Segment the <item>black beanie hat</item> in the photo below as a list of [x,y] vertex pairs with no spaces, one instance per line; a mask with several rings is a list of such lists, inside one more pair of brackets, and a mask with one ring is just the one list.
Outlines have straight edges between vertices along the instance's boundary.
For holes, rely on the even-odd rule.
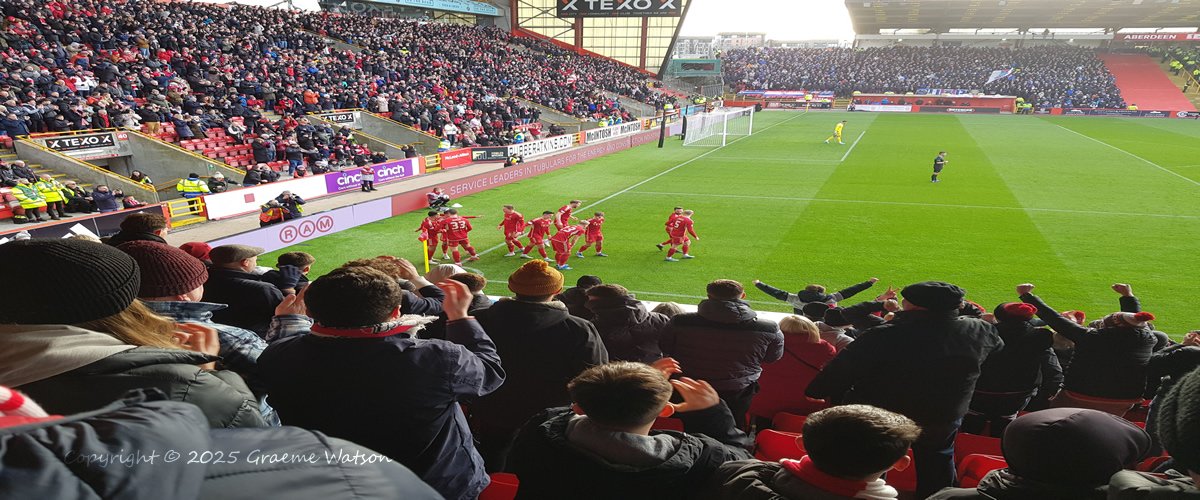
[[1180,378],[1160,401],[1155,402],[1153,414],[1155,419],[1156,431],[1164,447],[1178,464],[1192,472],[1200,473],[1200,368]]
[[[109,245],[76,239],[35,239],[0,244],[0,262],[8,263],[11,269],[5,273],[6,286],[0,286],[0,303],[5,304],[0,310],[0,323],[17,324],[74,324],[104,318],[125,310],[137,296],[140,286],[140,270],[131,256]],[[43,298],[31,301],[26,299],[39,296]]]
[[851,325],[850,321],[846,319],[843,313],[844,308],[840,307],[834,307],[825,311],[822,322],[831,327],[841,327]]
[[829,304],[821,302],[811,302],[804,305],[801,309],[802,314],[813,321],[823,321],[825,313],[832,307]]
[[949,283],[937,281],[926,281],[907,286],[901,292],[902,297],[912,304],[931,310],[958,310],[967,292],[957,286]]
[[1002,450],[1010,472],[1025,479],[1066,487],[1088,489],[1107,484],[1112,475],[1125,468],[1132,467],[1148,453],[1152,443],[1146,431],[1120,417],[1095,410],[1075,408],[1056,408],[1030,413],[1017,418],[1006,428],[1002,440]]

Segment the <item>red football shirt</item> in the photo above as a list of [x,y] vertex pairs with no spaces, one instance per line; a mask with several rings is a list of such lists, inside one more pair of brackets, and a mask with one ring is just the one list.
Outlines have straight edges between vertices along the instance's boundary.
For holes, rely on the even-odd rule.
[[584,232],[584,229],[577,225],[569,225],[560,229],[550,240],[561,243],[566,243],[571,237],[576,236]]
[[561,227],[568,225],[573,210],[569,205],[565,205],[558,210],[556,218],[556,226]]
[[530,234],[530,239],[540,239],[545,237],[549,232],[552,221],[544,218],[536,218],[529,223],[532,227]]
[[449,216],[442,224],[447,241],[458,241],[467,240],[469,236],[468,233],[473,229],[468,219],[458,216]]
[[596,236],[601,234],[601,227],[605,220],[603,217],[594,217],[587,220],[588,225],[586,230],[586,234],[590,236]]
[[526,223],[523,215],[515,211],[510,213],[505,214],[501,224],[506,234],[517,233],[521,231],[525,228]]
[[670,235],[677,238],[686,236],[689,234],[692,236],[696,236],[693,227],[694,222],[688,216],[679,216],[671,222],[669,227]]

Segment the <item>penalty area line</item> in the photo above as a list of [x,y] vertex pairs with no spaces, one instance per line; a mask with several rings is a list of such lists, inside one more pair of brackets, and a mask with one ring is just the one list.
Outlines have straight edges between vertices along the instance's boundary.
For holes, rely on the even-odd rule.
[[864,129],[852,144],[850,148],[846,152],[841,159],[840,162],[844,162],[854,149],[865,134],[866,131]]

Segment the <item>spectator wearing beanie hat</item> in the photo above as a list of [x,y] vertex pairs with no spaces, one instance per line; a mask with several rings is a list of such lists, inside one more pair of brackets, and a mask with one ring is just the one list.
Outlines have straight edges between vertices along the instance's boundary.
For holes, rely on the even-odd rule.
[[257,359],[267,345],[256,333],[240,328],[212,322],[213,312],[226,308],[225,305],[200,301],[204,291],[203,287],[209,272],[202,262],[181,250],[163,244],[147,241],[136,241],[122,244],[118,248],[133,257],[140,269],[141,283],[139,297],[149,309],[178,323],[191,323],[203,325],[217,331],[220,346],[218,367],[239,374],[258,399],[264,420],[269,424],[279,426],[278,418],[266,401],[266,388],[258,369]]
[[841,350],[855,339],[846,332],[852,330],[850,322],[843,313],[844,308],[838,307],[826,309],[822,317],[822,320],[816,323],[820,333],[821,339],[834,346],[837,351]]
[[1110,497],[1106,488],[1111,477],[1123,469],[1135,467],[1151,450],[1150,436],[1144,430],[1121,418],[1095,410],[1074,408],[1057,408],[1026,414],[1014,420],[1008,427],[1002,439],[1002,450],[1008,467],[988,472],[974,489],[946,489],[932,496],[930,500],[985,499],[1048,499],[1103,500]]
[[738,281],[718,278],[706,286],[707,299],[700,302],[695,313],[683,313],[672,318],[660,341],[664,355],[674,358],[687,369],[685,375],[709,382],[727,403],[735,420],[741,428],[745,426],[745,416],[758,387],[757,381],[762,374],[762,364],[779,361],[784,354],[784,337],[775,321],[760,318],[745,300],[744,288]]
[[923,432],[912,446],[917,469],[917,497],[922,498],[955,483],[953,452],[954,438],[965,414],[984,360],[1004,344],[993,325],[982,320],[958,316],[966,292],[951,283],[928,281],[906,286],[901,292],[903,308],[889,323],[862,331],[854,342],[840,352],[809,385],[806,394],[810,397],[838,403],[869,404],[902,414],[916,421]]
[[228,308],[213,311],[212,321],[250,330],[261,336],[265,335],[275,309],[283,299],[283,293],[275,286],[262,280],[262,276],[254,273],[257,267],[257,256],[265,252],[262,248],[243,245],[224,245],[212,249],[209,254],[213,264],[210,270],[208,279],[204,284],[203,302],[223,304]]
[[358,265],[339,268],[313,281],[299,299],[291,295],[280,307],[275,322],[299,323],[308,326],[295,335],[273,340],[257,361],[270,389],[270,400],[285,425],[295,425],[368,446],[412,469],[427,483],[448,499],[475,499],[489,482],[481,458],[472,445],[473,438],[460,404],[493,392],[505,381],[505,372],[493,343],[474,318],[467,314],[472,295],[465,285],[451,280],[437,284],[445,291],[446,340],[418,339],[417,332],[433,318],[407,314],[403,307],[402,291],[394,277],[377,269]]
[[[141,288],[141,271],[133,258],[111,246],[79,240],[66,239],[13,242],[0,246],[0,261],[26,263],[7,272],[7,277],[25,285],[18,287],[0,287],[0,303],[15,303],[18,298],[55,293],[62,301],[37,301],[18,308],[0,309],[0,384],[19,389],[39,401],[48,412],[62,414],[92,411],[117,399],[132,388],[156,388],[172,399],[199,405],[213,427],[256,427],[264,425],[256,399],[239,376],[231,371],[214,371],[218,349],[217,332],[202,326],[177,324],[157,315],[136,298]],[[77,286],[61,287],[57,284],[73,279]]]
[[1163,396],[1156,400],[1152,417],[1157,435],[1163,446],[1173,460],[1172,468],[1163,474],[1151,474],[1127,470],[1117,472],[1109,482],[1109,498],[1115,500],[1184,499],[1200,499],[1200,453],[1200,368],[1180,378]]
[[564,304],[551,299],[562,290],[564,276],[543,260],[528,261],[509,276],[508,287],[516,296],[503,298],[487,309],[477,312],[477,318],[494,342],[504,361],[506,381],[500,389],[472,404],[473,427],[480,442],[480,450],[487,462],[489,470],[502,470],[505,451],[515,431],[528,419],[545,408],[565,406],[571,403],[566,387],[568,382],[586,368],[608,362],[609,355],[595,327],[588,321],[571,315]]
[[993,314],[995,327],[1004,343],[1003,348],[992,353],[984,363],[971,401],[970,410],[964,420],[963,431],[974,434],[984,434],[985,426],[990,423],[990,435],[1000,437],[1004,429],[1028,403],[1038,391],[1044,390],[1056,393],[1062,381],[1062,374],[1052,347],[1054,334],[1048,329],[1036,327],[1031,323],[1037,308],[1025,303],[1002,303],[995,308]]
[[[1055,407],[1090,408],[1122,416],[1141,399],[1146,387],[1148,365],[1158,340],[1147,323],[1155,317],[1149,312],[1117,312],[1104,317],[1097,328],[1084,327],[1062,316],[1031,292],[1034,284],[1017,285],[1017,292],[1022,301],[1037,308],[1037,316],[1056,332],[1076,343],[1071,362],[1066,371],[1063,388],[1050,404]],[[1118,283],[1112,288],[1124,297],[1132,297],[1131,286]]]

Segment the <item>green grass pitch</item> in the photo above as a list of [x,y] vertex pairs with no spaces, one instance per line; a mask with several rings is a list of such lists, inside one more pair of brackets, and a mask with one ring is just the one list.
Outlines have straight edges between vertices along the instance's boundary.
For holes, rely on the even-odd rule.
[[[1029,281],[1054,308],[1085,310],[1090,319],[1117,310],[1117,295],[1108,288],[1114,282],[1130,282],[1146,309],[1159,315],[1158,327],[1177,337],[1200,325],[1195,319],[1200,221],[1200,122],[1189,120],[1012,116],[905,115],[825,112],[762,112],[755,115],[755,134],[720,149],[685,147],[675,138],[662,150],[650,144],[461,199],[463,213],[480,215],[471,238],[483,259],[468,265],[489,277],[488,293],[507,294],[503,281],[523,260],[503,257],[500,205],[511,203],[529,219],[575,198],[586,200],[580,214],[605,211],[605,258],[571,259],[567,283],[586,273],[626,286],[642,299],[697,303],[710,279],[731,278],[748,285],[748,300],[762,310],[791,310],[749,286],[755,278],[792,291],[812,282],[836,289],[876,275],[882,282],[856,302],[886,288],[934,278],[956,283],[968,290],[968,297],[988,308],[1015,299],[1014,285]],[[413,232],[425,214],[419,211],[317,239],[284,250],[304,250],[316,256],[313,278],[349,259],[388,254],[419,260],[421,250]],[[653,245],[664,240],[663,222],[675,204],[695,210],[696,229],[701,238],[693,247],[694,260],[671,263]],[[933,157],[940,150],[949,150],[948,165],[937,185],[929,182]],[[848,119],[843,146],[822,143],[838,120]],[[259,259],[265,265],[274,264],[274,254]]]

